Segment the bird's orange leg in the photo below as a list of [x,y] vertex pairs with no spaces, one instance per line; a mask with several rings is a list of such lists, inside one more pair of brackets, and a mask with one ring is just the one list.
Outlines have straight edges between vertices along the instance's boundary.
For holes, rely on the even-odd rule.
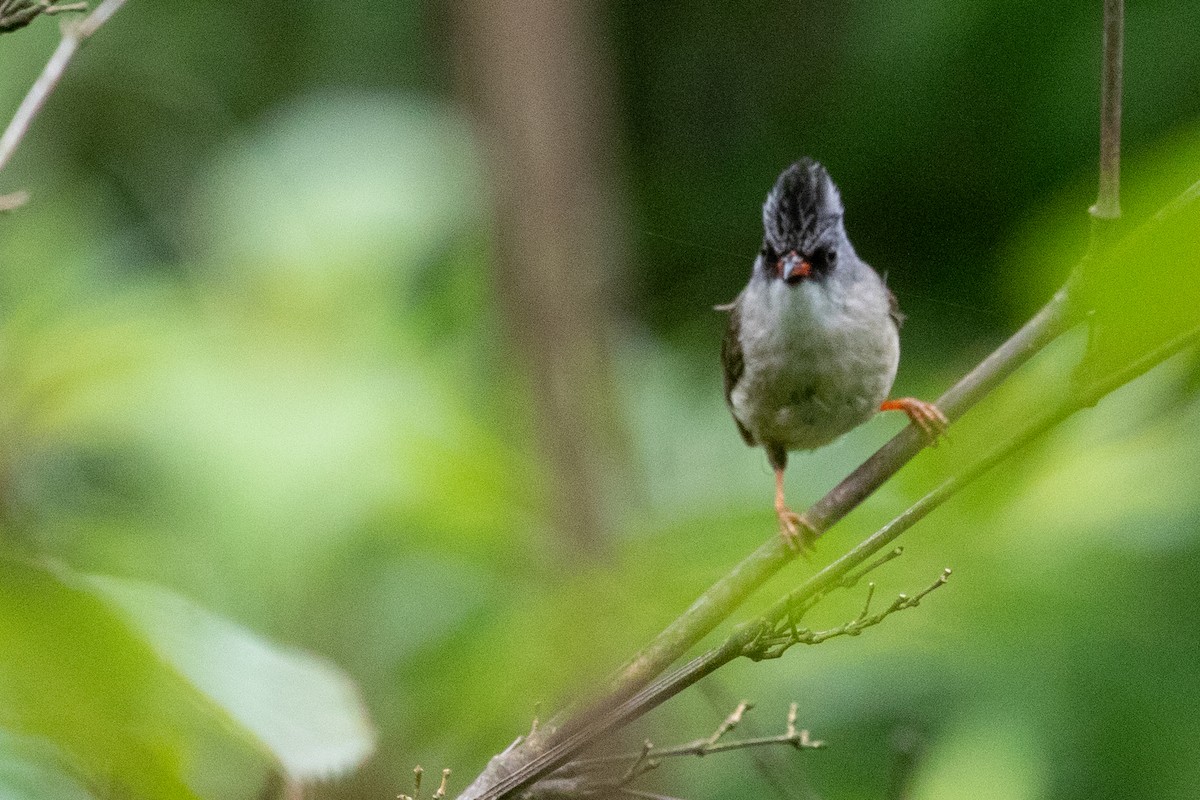
[[925,434],[930,444],[936,446],[939,437],[943,435],[949,424],[949,420],[937,406],[911,397],[884,401],[880,407],[880,411],[898,410],[904,412],[914,424]]
[[775,508],[780,525],[780,533],[786,545],[794,552],[805,552],[812,548],[814,542],[819,535],[819,531],[804,515],[795,513],[787,507],[784,497],[784,470],[776,468],[775,473],[776,484],[775,501]]

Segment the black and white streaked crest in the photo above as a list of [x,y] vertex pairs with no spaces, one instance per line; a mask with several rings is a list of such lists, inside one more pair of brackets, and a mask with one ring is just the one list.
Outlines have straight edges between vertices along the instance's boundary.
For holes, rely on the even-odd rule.
[[839,191],[824,167],[816,161],[806,157],[794,163],[781,174],[766,199],[763,208],[764,242],[773,252],[781,254],[793,250],[803,254],[811,253],[832,234],[836,235],[842,226],[844,210]]

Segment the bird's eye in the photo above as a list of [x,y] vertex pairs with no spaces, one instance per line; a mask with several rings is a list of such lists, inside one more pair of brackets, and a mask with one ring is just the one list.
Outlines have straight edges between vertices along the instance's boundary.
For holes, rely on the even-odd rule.
[[822,273],[827,272],[835,266],[836,262],[836,252],[831,249],[822,248],[813,252],[810,261],[815,272]]
[[777,260],[777,255],[773,249],[769,244],[764,244],[760,251],[760,255],[764,258],[766,262],[771,263]]

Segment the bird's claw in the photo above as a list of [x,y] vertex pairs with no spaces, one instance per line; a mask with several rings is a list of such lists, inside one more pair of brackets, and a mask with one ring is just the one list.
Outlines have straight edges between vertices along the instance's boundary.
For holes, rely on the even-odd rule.
[[789,509],[784,508],[777,511],[780,524],[780,534],[784,542],[790,550],[796,553],[805,554],[811,552],[820,533],[805,515],[795,513]]
[[936,447],[940,438],[944,436],[950,421],[937,405],[914,398],[903,398],[896,400],[889,400],[881,406],[881,410],[902,410],[910,420],[925,436],[930,446]]

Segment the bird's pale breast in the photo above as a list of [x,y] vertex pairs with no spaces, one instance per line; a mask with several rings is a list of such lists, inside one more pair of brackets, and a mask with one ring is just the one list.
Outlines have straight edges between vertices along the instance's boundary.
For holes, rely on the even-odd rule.
[[735,416],[759,443],[776,443],[789,450],[818,448],[871,418],[890,391],[899,362],[899,332],[889,316],[889,294],[878,276],[864,263],[851,280],[807,281],[793,287],[782,281],[751,281],[740,301],[741,325],[739,333],[746,369],[729,397]]

